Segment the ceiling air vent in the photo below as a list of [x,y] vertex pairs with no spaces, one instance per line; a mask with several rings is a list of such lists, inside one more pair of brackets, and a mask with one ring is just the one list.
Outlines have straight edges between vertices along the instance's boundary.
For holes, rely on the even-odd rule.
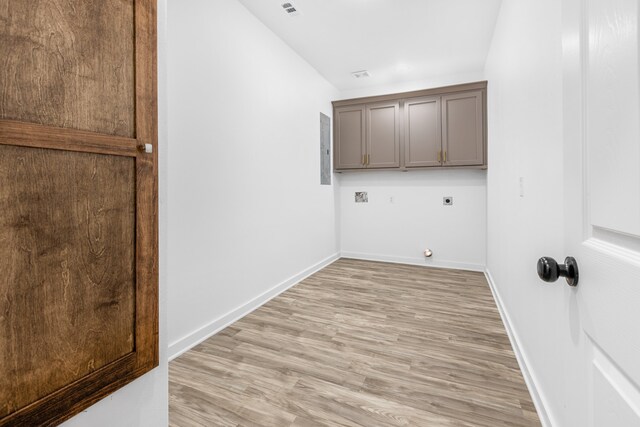
[[371,76],[367,70],[362,70],[360,71],[356,71],[351,73],[353,77],[357,78],[357,79],[369,77]]
[[290,16],[298,16],[300,13],[297,9],[292,3],[288,2],[281,4],[281,5],[285,12]]

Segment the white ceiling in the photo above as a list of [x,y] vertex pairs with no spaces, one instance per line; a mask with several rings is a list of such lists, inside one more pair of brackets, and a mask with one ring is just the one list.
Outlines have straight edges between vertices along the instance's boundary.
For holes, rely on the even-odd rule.
[[[340,90],[424,80],[430,78],[482,70],[491,40],[501,0],[238,0],[260,20]],[[302,13],[294,17],[287,15],[281,5],[288,1]],[[350,72],[366,69],[372,75],[368,78],[356,80]]]

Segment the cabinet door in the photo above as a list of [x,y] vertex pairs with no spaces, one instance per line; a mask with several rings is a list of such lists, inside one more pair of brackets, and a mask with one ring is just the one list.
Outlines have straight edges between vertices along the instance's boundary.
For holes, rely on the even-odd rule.
[[476,91],[442,96],[443,134],[443,146],[445,161],[444,166],[484,165],[484,132],[483,109],[483,97],[481,91]]
[[337,107],[335,111],[334,159],[335,169],[356,169],[365,167],[365,109],[364,105]]
[[55,426],[63,422],[158,365],[158,180],[156,74],[156,0],[87,1],[83,0],[0,1],[0,56],[3,62],[0,74],[0,339],[0,426]]
[[391,168],[400,166],[399,157],[400,159],[399,112],[399,102],[380,104],[368,105],[366,109],[367,113],[367,168]]
[[426,98],[419,98],[406,101],[404,105],[404,154],[406,167],[416,167],[441,166],[442,141],[441,124],[441,104],[440,97],[430,97]]

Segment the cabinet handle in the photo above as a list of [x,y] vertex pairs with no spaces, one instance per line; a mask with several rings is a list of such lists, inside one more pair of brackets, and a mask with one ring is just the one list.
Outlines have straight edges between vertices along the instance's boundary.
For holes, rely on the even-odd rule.
[[444,154],[444,163],[448,162],[447,161],[447,152],[445,149]]
[[366,165],[369,165],[370,163],[370,156],[368,153],[366,156]]
[[365,165],[366,165],[366,155],[363,154],[362,164]]
[[441,150],[439,150],[437,154],[437,159],[440,164],[442,160],[441,159]]

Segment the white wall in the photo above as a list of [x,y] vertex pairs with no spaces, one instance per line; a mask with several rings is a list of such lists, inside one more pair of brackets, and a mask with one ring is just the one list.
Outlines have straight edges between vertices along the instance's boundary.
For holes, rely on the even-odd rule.
[[[341,250],[342,256],[432,266],[484,270],[486,246],[486,172],[481,170],[427,170],[405,172],[391,171],[343,173],[340,178],[341,232]],[[369,203],[355,203],[354,194],[358,191],[367,191]],[[444,196],[453,196],[453,206],[443,206]],[[427,246],[434,252],[432,258],[426,258],[423,254]]]
[[[414,171],[346,172],[339,174],[340,190],[340,227],[342,256],[348,257],[431,266],[484,270],[486,259],[486,172],[478,170],[428,170]],[[341,92],[339,99],[344,99],[410,91],[485,80],[483,72],[470,70],[456,75],[443,76],[399,84],[364,88]],[[369,204],[354,204],[355,191],[368,191]],[[454,205],[449,207],[442,206],[443,196],[454,196]],[[435,253],[429,260],[422,254],[427,247]]]
[[[499,298],[510,320],[510,324],[529,373],[538,392],[553,426],[569,426],[586,425],[572,404],[572,396],[577,394],[580,384],[570,384],[573,347],[568,317],[570,312],[565,294],[566,285],[541,283],[536,274],[536,262],[539,257],[547,255],[564,260],[563,231],[562,51],[561,42],[561,2],[554,0],[541,0],[533,2],[503,2],[486,67],[486,77],[489,82],[489,117],[488,224],[488,268]],[[520,197],[519,178],[524,178],[524,197]]]
[[334,186],[320,186],[319,112],[331,115],[331,100],[338,96],[338,91],[235,0],[170,0],[169,5],[169,106],[170,128],[169,239],[171,243],[168,302],[170,357],[179,353],[336,257],[338,252]]
[[168,127],[166,86],[167,82],[166,65],[167,57],[166,44],[167,0],[158,0],[158,89],[159,121],[158,125],[159,137],[158,144],[159,166],[159,274],[159,367],[158,367],[102,400],[63,424],[64,427],[156,427],[168,425],[168,383],[167,340],[167,276],[169,244],[167,239],[168,211],[167,203],[168,175]]

